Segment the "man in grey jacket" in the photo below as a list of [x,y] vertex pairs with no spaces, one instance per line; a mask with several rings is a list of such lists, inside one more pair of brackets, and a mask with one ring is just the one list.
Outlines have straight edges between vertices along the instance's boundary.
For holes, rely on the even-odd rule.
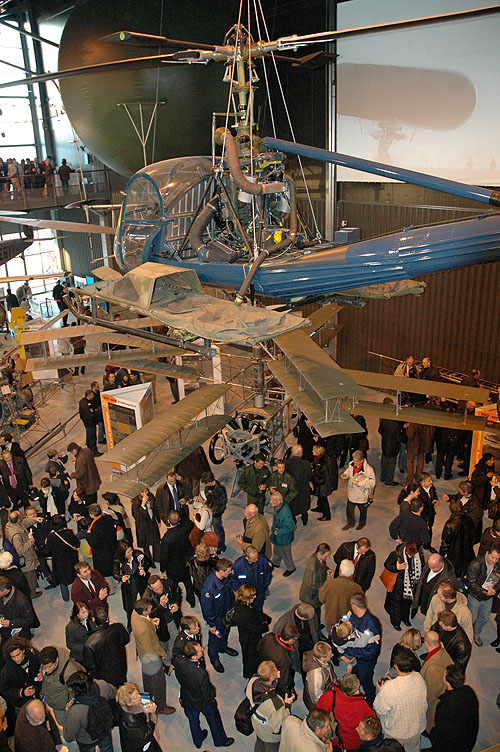
[[289,716],[291,707],[294,700],[294,694],[286,694],[284,699],[275,691],[278,680],[278,671],[275,663],[271,661],[263,661],[258,667],[257,676],[252,677],[247,685],[245,693],[252,707],[257,706],[255,712],[251,715],[252,724],[256,737],[254,752],[278,752],[281,736],[280,732],[283,721]]
[[59,725],[64,725],[67,704],[72,697],[64,681],[76,672],[85,670],[79,663],[70,657],[69,649],[50,646],[46,646],[40,652],[39,656],[42,675],[42,692],[45,697],[47,705],[51,708]]
[[469,590],[468,595],[468,605],[472,614],[475,644],[479,647],[484,646],[479,634],[488,621],[491,611],[492,598],[500,593],[500,543],[492,543],[486,555],[476,557],[469,565],[467,572],[467,577]]
[[113,746],[111,734],[112,724],[112,717],[110,721],[111,725],[108,730],[103,730],[99,738],[94,738],[94,734],[89,733],[89,707],[98,704],[100,697],[107,701],[115,698],[116,690],[112,685],[102,680],[94,680],[86,672],[78,671],[67,679],[67,686],[75,697],[68,704],[68,710],[63,729],[64,738],[68,743],[76,739],[80,752],[93,752],[95,747],[99,746],[99,752],[113,752]]

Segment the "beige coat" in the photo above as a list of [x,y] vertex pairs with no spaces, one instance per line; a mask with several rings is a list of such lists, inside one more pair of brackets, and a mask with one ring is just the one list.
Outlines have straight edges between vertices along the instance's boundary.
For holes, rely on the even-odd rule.
[[5,527],[5,536],[13,545],[19,555],[24,557],[26,564],[22,567],[22,571],[34,571],[38,566],[39,562],[35,552],[35,545],[33,540],[29,535],[23,523],[15,524],[9,521]]
[[302,720],[292,715],[284,720],[281,729],[281,739],[279,752],[325,752],[326,746],[307,725],[306,719]]
[[242,542],[241,545],[244,553],[249,545],[253,545],[259,553],[263,553],[270,560],[272,556],[272,546],[270,540],[270,531],[268,522],[262,514],[258,513],[254,519],[247,521],[244,536],[252,542]]
[[[456,602],[451,610],[456,614],[459,625],[464,629],[471,643],[473,640],[473,625],[471,612],[467,604],[467,597],[458,591]],[[441,611],[445,610],[445,605],[436,592],[430,602],[424,621],[424,632],[431,630],[432,626],[437,620],[437,614]]]
[[150,619],[139,614],[133,609],[131,617],[131,622],[132,630],[135,640],[138,657],[143,662],[148,660],[153,656],[165,658],[167,654],[161,646],[157,635],[155,626]]
[[74,471],[70,476],[76,480],[78,486],[82,486],[85,490],[85,494],[90,494],[97,493],[101,484],[101,480],[97,466],[95,462],[93,452],[87,447],[79,447],[75,459],[75,466]]
[[328,635],[332,628],[338,622],[340,618],[350,610],[350,599],[354,593],[363,594],[362,588],[350,579],[343,576],[336,578],[328,577],[326,581],[319,590],[318,595],[320,602],[325,604],[325,624]]
[[428,703],[427,716],[427,724],[426,729],[428,733],[434,726],[434,721],[436,709],[440,695],[444,693],[446,689],[444,682],[444,671],[447,666],[454,663],[445,649],[442,646],[430,659],[424,662],[420,672],[426,683],[427,687],[427,699]]

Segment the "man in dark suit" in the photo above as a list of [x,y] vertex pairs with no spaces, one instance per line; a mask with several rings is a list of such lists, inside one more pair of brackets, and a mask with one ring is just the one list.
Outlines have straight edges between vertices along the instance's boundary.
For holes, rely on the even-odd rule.
[[187,559],[193,555],[193,549],[189,537],[193,524],[190,520],[182,521],[178,511],[170,511],[167,518],[167,529],[161,541],[160,548],[160,570],[166,573],[167,577],[178,585],[181,581],[184,585],[186,590],[186,599],[192,608],[195,604],[195,596],[187,564]]
[[32,474],[26,460],[19,456],[15,456],[7,449],[2,452],[2,458],[0,461],[0,472],[3,484],[15,509],[22,505],[27,505],[29,491],[33,486]]
[[370,587],[375,572],[376,562],[376,557],[375,553],[371,548],[371,542],[367,537],[363,537],[356,541],[344,542],[338,548],[334,555],[334,560],[337,566],[333,577],[339,577],[339,571],[341,560],[347,559],[353,561],[355,566],[354,574],[352,580],[359,585],[365,593]]
[[101,454],[97,449],[97,429],[98,415],[94,401],[94,394],[91,389],[87,389],[84,396],[79,402],[79,412],[80,418],[85,427],[86,435],[86,446],[93,452],[94,456],[100,456]]
[[184,485],[178,481],[174,469],[167,472],[166,483],[158,487],[155,496],[157,506],[162,521],[167,524],[168,514],[172,511],[178,511],[182,520],[189,520],[189,515],[187,505],[188,493]]
[[9,431],[3,431],[0,435],[0,446],[3,452],[4,449],[10,451],[13,456],[18,456],[26,459],[25,453],[18,442],[14,441],[13,436]]
[[33,607],[31,600],[13,585],[8,578],[4,576],[0,576],[0,608],[3,619],[0,622],[0,637],[3,644],[14,634],[17,636],[31,639],[31,630],[41,626]]
[[[381,473],[380,480],[389,486],[397,486],[398,484],[394,479],[397,458],[401,447],[401,436],[402,422],[385,418],[381,418],[379,422],[378,432],[381,436]],[[393,404],[393,400],[389,397],[383,399],[383,404]]]
[[117,544],[116,537],[116,531],[113,519],[109,514],[103,514],[99,504],[92,504],[89,508],[89,515],[92,520],[86,535],[87,540],[92,549],[93,565],[104,577],[113,575],[113,570],[114,556]]
[[301,514],[301,519],[304,526],[308,523],[308,513],[311,502],[310,498],[312,487],[312,474],[311,463],[303,458],[303,448],[298,444],[292,447],[292,455],[286,460],[285,469],[294,479],[296,484],[297,493],[290,505],[294,518]]

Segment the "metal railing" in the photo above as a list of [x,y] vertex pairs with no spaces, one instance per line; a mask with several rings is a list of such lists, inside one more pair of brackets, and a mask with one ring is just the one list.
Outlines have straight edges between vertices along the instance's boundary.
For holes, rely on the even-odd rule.
[[58,175],[53,175],[50,183],[44,184],[43,176],[23,176],[16,178],[18,182],[13,184],[9,178],[0,178],[0,209],[5,210],[33,209],[65,205],[83,198],[86,194],[88,198],[109,197],[110,193],[110,188],[108,172],[104,169],[72,173],[68,186],[63,185]]

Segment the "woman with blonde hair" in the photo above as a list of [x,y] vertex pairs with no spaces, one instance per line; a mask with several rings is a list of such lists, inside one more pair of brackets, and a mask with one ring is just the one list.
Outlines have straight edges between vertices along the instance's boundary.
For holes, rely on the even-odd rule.
[[162,752],[161,748],[154,736],[157,720],[155,703],[148,699],[142,699],[137,683],[127,682],[119,687],[116,698],[120,708],[118,724],[119,728],[121,748],[122,752],[141,752],[146,749],[150,752]]
[[393,648],[391,655],[390,664],[391,668],[393,667],[397,657],[404,653],[411,659],[412,667],[412,671],[420,672],[421,667],[420,657],[418,657],[417,652],[422,645],[422,636],[419,630],[415,628],[410,628],[403,633],[399,642]]
[[257,651],[257,645],[263,634],[268,631],[271,617],[256,609],[254,603],[256,596],[256,588],[251,585],[241,585],[236,592],[234,608],[231,623],[238,627],[238,635],[242,651],[243,669],[243,678],[250,678],[256,673],[259,663],[259,659]]

